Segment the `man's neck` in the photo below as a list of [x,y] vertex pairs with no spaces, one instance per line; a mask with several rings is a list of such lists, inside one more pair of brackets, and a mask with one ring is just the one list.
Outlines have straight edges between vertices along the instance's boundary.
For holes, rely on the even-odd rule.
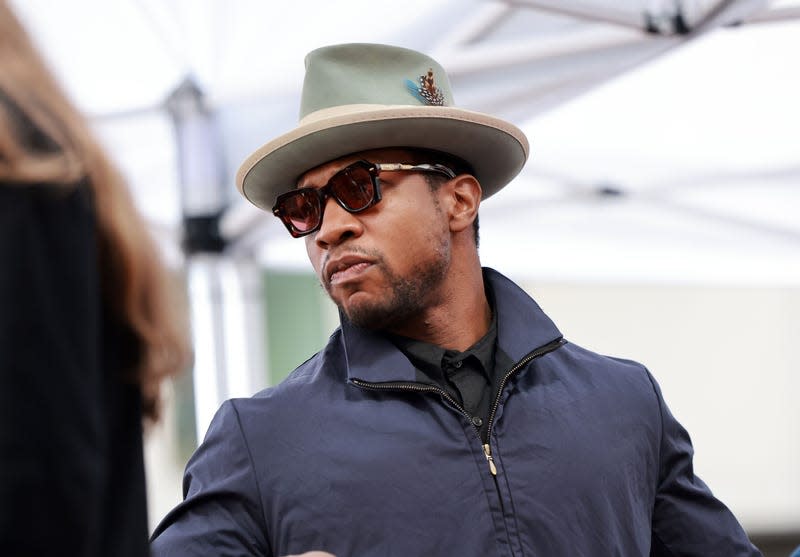
[[482,274],[479,268],[476,276],[463,277],[456,283],[461,287],[456,290],[458,295],[444,294],[437,303],[426,309],[423,313],[404,323],[391,328],[388,332],[419,340],[452,350],[463,351],[470,347],[487,333],[491,323],[492,316],[491,309],[485,293]]

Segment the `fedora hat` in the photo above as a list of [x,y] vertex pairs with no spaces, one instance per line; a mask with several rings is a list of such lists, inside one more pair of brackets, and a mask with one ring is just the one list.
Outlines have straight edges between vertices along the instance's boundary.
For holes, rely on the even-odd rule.
[[458,157],[470,165],[483,190],[484,199],[499,191],[520,172],[528,156],[528,142],[523,132],[512,124],[486,114],[455,107],[448,77],[443,68],[432,58],[409,49],[377,44],[345,44],[325,47],[310,52],[305,59],[306,71],[301,100],[299,126],[263,145],[245,160],[238,170],[236,180],[238,189],[252,204],[269,211],[278,195],[293,188],[298,178],[308,170],[337,158],[361,151],[380,148],[402,147],[435,150]]

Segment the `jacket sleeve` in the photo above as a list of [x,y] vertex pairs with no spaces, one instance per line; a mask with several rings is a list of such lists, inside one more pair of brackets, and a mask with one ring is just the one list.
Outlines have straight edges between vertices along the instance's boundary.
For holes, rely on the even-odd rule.
[[164,518],[154,532],[151,542],[152,557],[229,556],[249,556],[270,557],[271,551],[264,528],[265,523],[258,484],[249,449],[241,427],[239,416],[232,400],[223,404],[212,421],[204,441],[188,462],[184,476],[184,500]]
[[650,376],[660,407],[662,427],[659,464],[659,477],[653,513],[651,557],[745,557],[754,557],[762,555],[750,542],[744,530],[728,508],[714,496],[708,487],[693,471],[693,450],[688,433],[672,415],[654,378]]

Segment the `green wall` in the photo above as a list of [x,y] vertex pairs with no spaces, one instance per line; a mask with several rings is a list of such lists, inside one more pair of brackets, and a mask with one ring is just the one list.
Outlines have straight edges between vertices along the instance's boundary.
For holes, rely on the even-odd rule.
[[264,275],[264,285],[266,305],[267,353],[270,385],[281,381],[295,368],[323,347],[332,331],[338,324],[338,316],[335,306],[321,287],[316,276],[309,273],[266,271]]

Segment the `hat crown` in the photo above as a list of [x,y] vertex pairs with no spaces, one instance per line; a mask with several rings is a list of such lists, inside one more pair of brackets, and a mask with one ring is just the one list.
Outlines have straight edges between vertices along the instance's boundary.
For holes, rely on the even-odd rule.
[[303,86],[300,109],[300,119],[319,110],[348,105],[358,104],[424,106],[429,105],[450,106],[454,104],[450,83],[446,72],[436,61],[420,52],[388,45],[354,43],[330,46],[317,49],[308,54],[305,61],[306,73]]
[[299,176],[310,169],[344,156],[373,149],[398,147],[422,149],[446,153],[467,162],[481,185],[484,199],[498,191],[519,173],[528,155],[528,142],[523,132],[511,123],[490,115],[455,107],[448,77],[441,65],[425,54],[404,48],[386,45],[354,43],[324,47],[310,52],[305,59],[306,72],[301,99],[300,122],[296,128],[273,139],[254,152],[242,163],[237,174],[237,187],[256,206],[269,210],[279,194],[293,188]]

